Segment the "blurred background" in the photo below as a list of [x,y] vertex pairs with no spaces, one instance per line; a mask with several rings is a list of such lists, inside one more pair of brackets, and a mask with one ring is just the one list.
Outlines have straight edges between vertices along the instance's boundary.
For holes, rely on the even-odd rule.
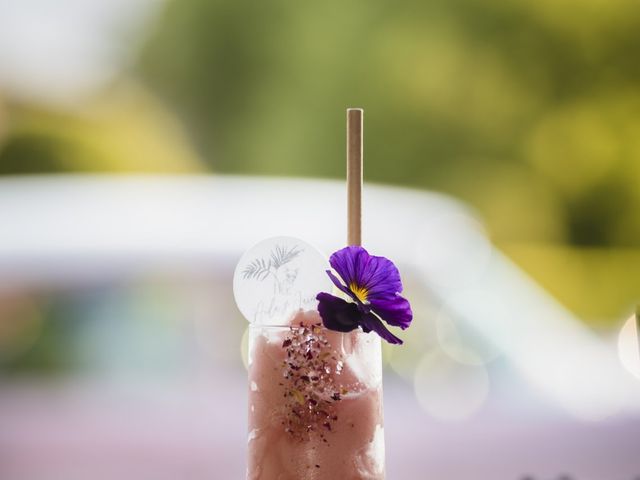
[[299,3],[209,0],[0,0],[0,479],[230,479],[243,477],[246,421],[243,334],[246,324],[232,302],[232,269],[245,248],[273,234],[295,234],[331,252],[344,243],[344,108],[356,105],[365,109],[365,244],[401,263],[416,316],[404,347],[385,351],[387,458],[389,479],[640,479],[640,352],[633,313],[640,296],[640,7],[635,0],[352,2]]

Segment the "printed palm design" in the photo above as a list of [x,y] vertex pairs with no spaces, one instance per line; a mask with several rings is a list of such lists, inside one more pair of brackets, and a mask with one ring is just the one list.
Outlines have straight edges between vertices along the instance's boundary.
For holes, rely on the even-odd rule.
[[272,250],[268,259],[262,258],[253,259],[242,272],[242,276],[244,280],[252,279],[263,281],[270,276],[274,278],[274,283],[275,292],[285,292],[289,284],[293,283],[298,272],[285,272],[284,276],[280,274],[281,268],[291,262],[304,251],[297,246],[288,248],[277,244],[273,251]]

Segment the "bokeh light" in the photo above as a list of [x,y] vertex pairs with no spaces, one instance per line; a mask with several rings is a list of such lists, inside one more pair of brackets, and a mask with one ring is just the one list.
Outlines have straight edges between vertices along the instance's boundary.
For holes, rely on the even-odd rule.
[[[456,310],[452,309],[450,304],[445,303],[440,310],[435,318],[438,342],[440,348],[450,356],[463,364],[476,365],[481,365],[492,361],[500,355],[500,350],[487,339],[480,336],[481,335],[468,326],[460,324],[456,319],[455,314]],[[453,303],[463,301],[463,294],[455,297],[448,297],[447,302]]]
[[637,315],[633,315],[623,324],[618,336],[618,352],[621,363],[628,371],[640,379],[640,321]]
[[418,365],[415,374],[414,385],[415,393],[420,404],[429,414],[438,419],[446,421],[461,421],[470,417],[482,407],[488,395],[490,387],[489,377],[487,371],[483,365],[470,365],[459,362],[441,351],[434,351],[423,356]]

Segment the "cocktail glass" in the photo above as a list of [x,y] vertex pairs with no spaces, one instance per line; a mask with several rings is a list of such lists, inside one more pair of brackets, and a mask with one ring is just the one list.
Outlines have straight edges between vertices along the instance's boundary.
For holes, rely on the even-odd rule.
[[263,326],[251,324],[249,328],[249,423],[247,480],[384,480],[384,440],[382,394],[381,347],[379,336],[356,330],[346,333],[325,329],[316,311],[299,311],[285,326]]

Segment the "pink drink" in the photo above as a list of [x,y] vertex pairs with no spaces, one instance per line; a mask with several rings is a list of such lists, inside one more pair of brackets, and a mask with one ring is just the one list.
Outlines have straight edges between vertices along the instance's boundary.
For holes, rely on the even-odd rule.
[[374,334],[366,334],[358,330],[346,334],[325,329],[316,311],[300,312],[293,317],[290,326],[279,327],[250,325],[249,354],[249,395],[248,480],[384,480],[384,442],[383,425],[380,338]]

